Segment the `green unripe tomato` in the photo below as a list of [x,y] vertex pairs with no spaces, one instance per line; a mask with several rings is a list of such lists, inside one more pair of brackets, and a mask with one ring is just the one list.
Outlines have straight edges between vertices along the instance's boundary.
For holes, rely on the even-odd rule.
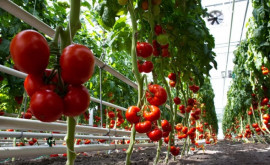
[[169,42],[168,35],[164,34],[159,34],[161,35],[157,36],[157,42],[161,45],[167,45]]
[[129,0],[118,0],[119,5],[127,5],[128,1]]

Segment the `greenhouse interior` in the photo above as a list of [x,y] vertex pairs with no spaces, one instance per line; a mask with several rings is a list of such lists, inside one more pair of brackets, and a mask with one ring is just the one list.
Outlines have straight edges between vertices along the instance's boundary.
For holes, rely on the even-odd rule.
[[0,164],[25,165],[88,165],[109,165],[113,164],[124,165],[172,165],[176,164],[199,165],[257,164],[264,165],[270,164],[270,102],[270,0],[91,0],[0,0]]

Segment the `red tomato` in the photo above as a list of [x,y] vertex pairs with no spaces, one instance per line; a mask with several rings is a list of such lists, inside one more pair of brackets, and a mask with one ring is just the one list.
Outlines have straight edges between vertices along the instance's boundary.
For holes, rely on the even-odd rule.
[[50,157],[58,157],[60,155],[56,154],[51,154]]
[[163,30],[161,25],[156,25],[154,28],[155,34],[158,35],[162,34]]
[[175,128],[177,131],[181,131],[183,127],[182,124],[181,125],[180,123],[176,125]]
[[263,117],[263,119],[268,120],[270,119],[270,115],[268,114],[264,114]]
[[261,103],[263,105],[264,105],[268,104],[269,100],[267,97],[263,99]]
[[37,141],[37,139],[36,138],[32,138],[32,140],[35,144]]
[[173,81],[176,81],[176,74],[174,73],[170,73],[168,76],[169,79]]
[[171,124],[166,120],[162,120],[161,122],[161,126],[163,130],[163,131],[168,132],[170,132],[172,128],[171,129]]
[[128,121],[133,124],[133,123],[135,124],[139,122],[140,120],[140,116],[137,115],[137,114],[140,110],[140,108],[135,106],[132,106],[128,108],[125,114],[127,121]]
[[142,9],[144,10],[148,10],[148,1],[146,0],[142,2]]
[[252,115],[252,111],[248,111],[248,115]]
[[151,139],[149,140],[156,141],[157,141],[161,139],[162,137],[162,131],[159,129],[157,128],[151,131],[152,132],[147,133],[147,136]]
[[14,100],[15,98],[15,100],[18,104],[22,104],[23,98],[23,96],[15,96]]
[[26,113],[22,112],[21,113],[21,118],[27,119],[31,119],[32,118],[32,114],[27,112]]
[[146,97],[148,102],[152,105],[159,106],[163,104],[167,101],[167,94],[165,89],[161,86],[156,84],[152,85],[150,85],[152,84],[148,85],[148,88],[151,93],[150,94],[147,90],[146,93]]
[[162,49],[162,57],[169,57],[170,55],[170,53],[168,49]]
[[179,110],[185,110],[185,106],[184,105],[180,105],[179,108]]
[[106,140],[104,139],[98,139],[99,142],[102,143],[106,142]]
[[144,42],[137,42],[136,50],[138,58],[139,57],[141,57],[146,58],[151,56],[153,52],[153,48],[151,44]]
[[3,116],[5,113],[3,110],[0,110],[0,116]]
[[91,140],[87,139],[86,139],[84,143],[85,144],[90,144],[91,142]]
[[148,73],[149,73],[153,70],[154,66],[152,62],[150,61],[146,61],[142,64],[142,68],[143,72]]
[[175,87],[176,86],[176,82],[171,80],[169,82],[170,87]]
[[180,148],[178,147],[176,148],[175,146],[171,146],[170,150],[171,154],[175,156],[179,155],[180,151]]
[[68,88],[68,92],[64,98],[64,115],[69,116],[77,116],[83,114],[87,109],[90,103],[90,96],[88,91],[87,88],[82,85],[74,86],[75,85],[70,85]]
[[82,45],[74,44],[67,46],[63,51],[60,60],[60,65],[62,70],[61,75],[64,81],[71,84],[82,84],[89,80],[89,79],[92,75],[94,70],[95,62],[94,56],[90,49]]
[[257,128],[258,127],[258,123],[253,123],[252,126],[253,128]]
[[138,69],[140,73],[144,72],[142,65],[142,61],[137,61],[137,63]]
[[182,133],[186,134],[188,131],[188,129],[185,125],[182,129]]
[[4,77],[0,75],[0,82],[3,81]]
[[264,118],[263,122],[266,126],[268,124],[268,120],[265,120]]
[[32,112],[38,120],[40,120],[44,122],[51,122],[55,121],[59,119],[63,113],[64,109],[64,106],[63,101],[60,96],[58,96],[55,92],[48,90],[43,90],[36,92],[32,97],[30,103],[30,105]]
[[115,117],[115,113],[113,111],[109,111],[108,114],[109,118],[114,118]]
[[169,141],[169,136],[168,136],[164,138],[164,141],[167,145]]
[[49,62],[49,58],[50,52],[49,47],[45,38],[39,33],[33,30],[24,30],[16,35],[12,40],[10,46],[10,52],[13,60],[17,68],[22,71],[29,74],[39,74],[43,72],[47,66]]
[[26,91],[30,98],[36,91],[41,90],[39,89],[45,85],[43,82],[42,75],[36,75],[28,74],[24,82],[24,87]]
[[174,103],[177,105],[181,104],[181,99],[179,97],[175,97],[174,99]]
[[151,129],[152,125],[150,121],[143,121],[145,122],[140,122],[135,125],[135,128],[137,132],[142,133],[146,133],[150,131],[151,131]]
[[147,120],[153,122],[159,119],[161,114],[160,110],[157,106],[151,105],[151,106],[149,105],[147,106],[145,106],[144,109],[143,115],[146,121]]
[[153,55],[157,57],[158,56],[159,56],[161,52],[160,51],[159,49],[154,49],[153,51]]
[[170,132],[163,131],[162,137],[165,137],[169,136]]
[[27,142],[30,144],[28,145],[32,145],[30,146],[34,145],[34,142],[32,141]]

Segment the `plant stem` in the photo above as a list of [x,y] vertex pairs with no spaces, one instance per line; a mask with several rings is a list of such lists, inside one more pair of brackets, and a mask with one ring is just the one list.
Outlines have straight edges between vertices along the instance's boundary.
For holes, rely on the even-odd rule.
[[[157,165],[160,157],[161,148],[163,141],[162,143],[162,139],[160,139],[158,143],[157,151],[154,163],[152,164]],[[159,128],[161,127],[161,119],[158,119],[157,123]]]
[[[137,33],[137,26],[135,14],[133,4],[133,0],[129,0],[128,5],[128,10],[130,14],[132,25],[132,44],[131,48],[132,66],[133,72],[135,76],[136,80],[138,84],[138,101],[137,105],[140,109],[142,107],[143,99],[142,101],[143,93],[143,79],[140,73],[139,72],[137,65],[136,47],[137,39],[136,35]],[[132,127],[129,147],[126,152],[126,165],[130,165],[131,161],[130,162],[131,155],[133,151],[133,147],[135,142],[135,134],[136,136],[135,124],[133,124]]]
[[76,122],[74,118],[72,117],[68,117],[67,120],[68,124],[67,131],[67,136],[66,140],[67,150],[67,159],[68,157],[66,164],[67,165],[73,165],[76,158],[76,155],[74,151],[74,142],[75,132]]

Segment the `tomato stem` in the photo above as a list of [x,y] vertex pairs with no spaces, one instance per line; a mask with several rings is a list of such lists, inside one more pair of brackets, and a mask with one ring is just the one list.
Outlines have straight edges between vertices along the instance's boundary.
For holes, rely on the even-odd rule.
[[72,117],[68,117],[67,120],[68,124],[67,131],[67,136],[66,140],[67,150],[67,155],[68,159],[67,160],[66,165],[73,165],[76,158],[76,155],[74,151],[74,144],[75,132],[76,122],[74,118]]
[[[137,25],[134,8],[133,4],[133,0],[129,0],[128,3],[128,10],[130,14],[132,25],[132,44],[131,48],[132,66],[132,70],[135,76],[136,80],[138,84],[138,101],[137,105],[140,109],[142,107],[143,99],[142,101],[143,95],[143,79],[139,71],[137,64],[136,48],[137,34]],[[132,128],[131,132],[130,141],[129,147],[126,152],[127,153],[126,158],[126,165],[128,165],[132,162],[130,160],[134,145],[136,132],[135,128],[135,124],[132,124]]]

